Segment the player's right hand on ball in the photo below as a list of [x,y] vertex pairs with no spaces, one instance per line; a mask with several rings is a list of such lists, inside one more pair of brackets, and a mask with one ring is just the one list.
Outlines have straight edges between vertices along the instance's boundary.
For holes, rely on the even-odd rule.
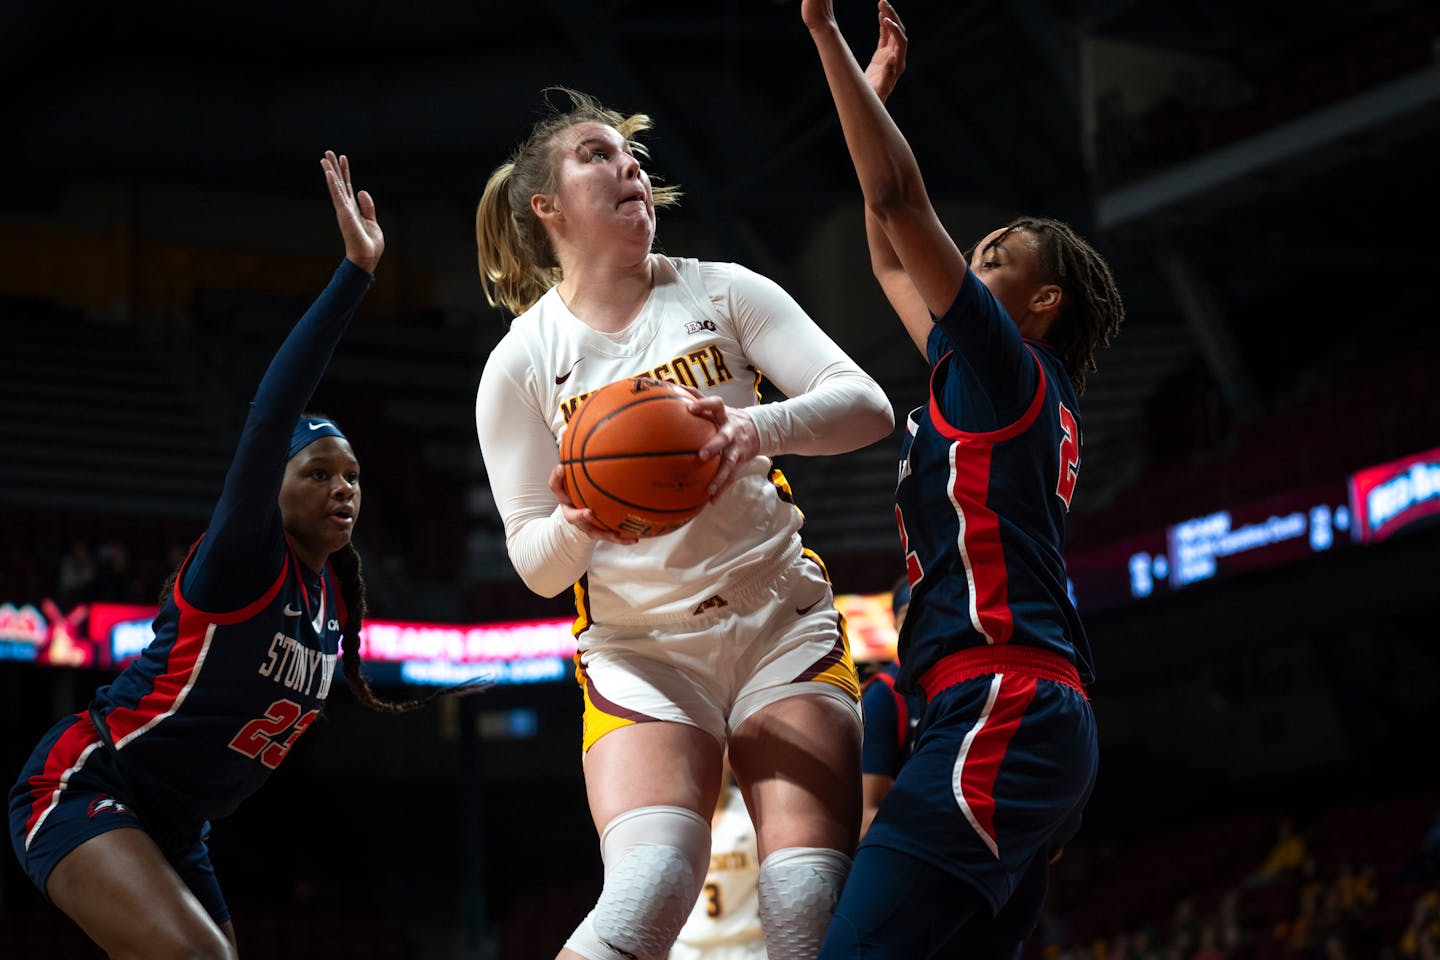
[[565,472],[563,466],[557,464],[549,475],[547,484],[561,506],[563,515],[568,522],[579,528],[592,540],[599,540],[620,545],[629,545],[639,542],[637,537],[619,534],[597,524],[591,509],[576,507],[565,484]]

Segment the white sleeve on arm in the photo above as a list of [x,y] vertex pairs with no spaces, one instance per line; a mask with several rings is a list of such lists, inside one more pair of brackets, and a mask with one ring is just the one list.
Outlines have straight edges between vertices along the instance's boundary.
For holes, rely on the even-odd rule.
[[557,447],[543,412],[537,408],[533,392],[525,387],[533,372],[523,352],[502,341],[484,367],[476,400],[477,431],[493,497],[504,523],[507,551],[518,574],[532,591],[546,597],[556,596],[572,586],[587,569],[596,543],[577,527],[567,521],[547,483],[550,472],[559,462]]
[[707,290],[731,316],[747,358],[788,398],[747,408],[759,432],[760,454],[770,456],[783,454],[828,455],[846,453],[884,438],[894,427],[893,409],[883,390],[807,314],[793,298],[776,283],[737,264],[704,263],[701,272]]

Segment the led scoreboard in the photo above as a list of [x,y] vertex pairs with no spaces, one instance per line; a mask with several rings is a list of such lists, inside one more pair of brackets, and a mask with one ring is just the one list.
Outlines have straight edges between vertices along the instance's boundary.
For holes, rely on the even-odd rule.
[[1179,591],[1195,585],[1301,561],[1313,556],[1381,541],[1440,512],[1440,453],[1440,448],[1359,471],[1349,478],[1225,507],[1093,550],[1073,554],[1067,561],[1076,600],[1082,611],[1104,611]]

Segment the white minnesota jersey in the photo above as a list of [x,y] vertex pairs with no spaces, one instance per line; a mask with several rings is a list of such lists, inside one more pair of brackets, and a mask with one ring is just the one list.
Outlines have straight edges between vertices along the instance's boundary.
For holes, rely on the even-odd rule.
[[[883,393],[776,284],[741,267],[653,256],[653,290],[637,317],[619,333],[598,332],[571,313],[555,287],[515,321],[486,364],[477,399],[477,424],[491,486],[506,526],[507,546],[517,569],[534,591],[550,596],[579,581],[582,618],[595,623],[653,624],[684,621],[730,591],[738,595],[760,588],[801,549],[797,533],[803,519],[781,478],[766,455],[742,465],[724,495],[678,531],[627,546],[591,541],[563,519],[546,484],[569,416],[589,393],[617,380],[642,374],[691,386],[736,408],[751,408],[762,451],[840,453],[874,438],[855,439],[857,414],[872,421],[891,412]],[[761,366],[790,400],[757,406]]]
[[710,865],[700,897],[680,933],[671,955],[671,960],[700,958],[748,956],[761,960],[766,956],[759,915],[757,889],[759,865],[755,831],[739,788],[732,781],[725,789],[722,807],[713,820]]

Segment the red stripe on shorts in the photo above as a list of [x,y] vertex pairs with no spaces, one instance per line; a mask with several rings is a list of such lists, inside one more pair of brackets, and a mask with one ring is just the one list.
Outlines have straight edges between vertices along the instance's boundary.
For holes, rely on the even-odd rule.
[[69,775],[77,766],[88,748],[100,742],[88,715],[80,714],[76,723],[63,732],[48,752],[41,772],[30,779],[28,786],[31,798],[31,807],[25,829],[26,844],[40,819],[55,805]]
[[1009,745],[1036,693],[1037,682],[1034,677],[1012,674],[997,674],[991,682],[990,694],[981,716],[965,739],[955,766],[952,785],[956,798],[966,816],[993,854],[998,858],[998,838],[994,825],[995,808],[994,786]]

